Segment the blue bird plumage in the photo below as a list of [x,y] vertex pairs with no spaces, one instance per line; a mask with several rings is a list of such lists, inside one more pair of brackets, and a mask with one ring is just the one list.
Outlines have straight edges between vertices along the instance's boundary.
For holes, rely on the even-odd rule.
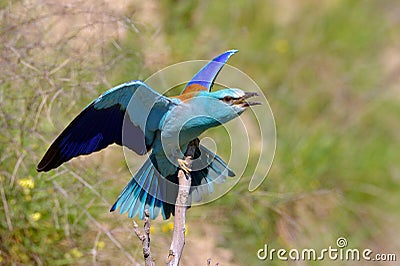
[[238,52],[238,50],[230,50],[216,57],[212,60],[205,66],[191,79],[186,86],[185,89],[190,86],[194,84],[197,84],[205,87],[209,92],[218,74],[229,59],[231,56]]
[[[54,141],[38,165],[37,171],[48,171],[55,168],[74,157],[98,151],[114,143],[125,146],[142,156],[151,150],[149,157],[126,186],[112,207],[111,212],[119,208],[121,214],[126,212],[130,218],[138,215],[143,220],[145,208],[149,210],[150,216],[153,220],[161,213],[164,219],[168,219],[174,212],[174,205],[178,189],[178,182],[177,175],[179,168],[178,162],[190,141],[197,138],[201,133],[210,128],[225,123],[241,114],[248,106],[258,104],[245,101],[256,93],[248,93],[238,89],[225,89],[214,92],[210,92],[216,77],[229,58],[238,51],[230,50],[216,57],[200,70],[187,85],[181,95],[169,98],[158,93],[142,81],[136,80],[112,88],[88,105],[66,128]],[[200,144],[195,152],[192,176],[192,184],[190,192],[193,200],[200,200],[203,194],[210,193],[214,190],[213,183],[221,183],[225,181],[225,176],[235,176],[223,160]]]

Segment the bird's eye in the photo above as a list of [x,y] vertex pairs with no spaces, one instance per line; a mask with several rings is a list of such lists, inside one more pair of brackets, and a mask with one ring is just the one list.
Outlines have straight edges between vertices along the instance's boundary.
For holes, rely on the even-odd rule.
[[233,98],[229,96],[225,96],[223,99],[223,101],[228,102],[232,101]]

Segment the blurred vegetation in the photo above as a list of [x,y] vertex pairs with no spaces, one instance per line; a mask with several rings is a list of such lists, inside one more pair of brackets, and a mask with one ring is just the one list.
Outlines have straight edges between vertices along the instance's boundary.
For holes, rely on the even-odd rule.
[[[34,167],[52,140],[80,110],[107,88],[120,82],[146,77],[169,64],[192,59],[207,59],[227,49],[239,49],[240,53],[229,62],[249,74],[265,92],[274,113],[277,129],[277,148],[274,162],[268,177],[257,191],[250,193],[247,189],[249,177],[244,176],[240,183],[224,197],[208,205],[190,209],[188,220],[220,225],[223,234],[218,244],[233,251],[235,263],[242,265],[265,265],[257,259],[256,252],[266,244],[275,248],[324,248],[334,246],[338,237],[346,237],[350,247],[369,248],[375,251],[396,252],[400,247],[398,238],[400,211],[397,205],[400,201],[399,104],[400,37],[399,26],[400,5],[392,1],[250,1],[189,1],[165,0],[146,7],[142,2],[134,1],[128,6],[117,7],[111,4],[73,1],[68,6],[49,1],[0,1],[0,66],[0,189],[2,203],[0,207],[0,263],[61,265],[65,264],[110,263],[115,264],[140,261],[140,248],[132,249],[134,237],[124,215],[108,215],[108,209],[130,176],[121,156],[108,151],[73,161],[47,174],[38,174]],[[167,232],[164,222],[160,232]]]

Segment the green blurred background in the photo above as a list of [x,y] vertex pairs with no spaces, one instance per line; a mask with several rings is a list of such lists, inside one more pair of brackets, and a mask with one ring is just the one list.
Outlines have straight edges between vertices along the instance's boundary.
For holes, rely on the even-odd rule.
[[[274,162],[268,177],[257,191],[251,193],[247,190],[249,175],[224,197],[208,205],[192,208],[188,213],[188,232],[182,265],[205,265],[208,257],[225,265],[284,265],[289,262],[258,261],[256,252],[266,244],[273,248],[320,248],[335,247],[337,237],[346,237],[350,248],[371,248],[374,252],[396,253],[399,261],[400,201],[400,122],[399,88],[400,60],[400,3],[388,0],[374,1],[309,0],[299,1],[89,1],[71,0],[60,2],[55,0],[9,1],[1,0],[0,5],[0,194],[0,264],[27,264],[62,265],[75,264],[122,265],[142,263],[141,246],[133,232],[130,219],[107,211],[130,177],[120,148],[116,146],[88,157],[75,159],[60,168],[45,174],[37,174],[35,166],[53,139],[91,100],[113,85],[133,79],[144,79],[156,71],[171,64],[192,59],[208,59],[228,49],[239,49],[240,53],[230,60],[230,64],[244,71],[256,81],[267,97],[274,113],[277,130],[277,148]],[[152,248],[158,264],[164,263],[171,236],[171,221],[156,220],[152,225]],[[317,265],[342,265],[348,263],[324,261],[298,263]]]

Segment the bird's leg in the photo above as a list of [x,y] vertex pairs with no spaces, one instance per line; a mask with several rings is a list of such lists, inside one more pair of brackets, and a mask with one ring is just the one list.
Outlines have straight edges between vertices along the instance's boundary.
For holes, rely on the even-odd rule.
[[180,169],[182,169],[185,173],[186,174],[190,173],[191,172],[190,163],[189,161],[191,160],[191,156],[188,156],[184,159],[182,159],[178,158],[177,161]]
[[185,156],[185,159],[181,159],[180,157],[182,154],[180,150],[178,149],[173,149],[172,156],[177,162],[178,165],[176,165],[186,173],[184,174],[186,174],[190,173],[191,169],[190,168],[189,161],[186,160],[187,156]]
[[187,174],[191,172],[191,162],[192,158],[194,155],[195,149],[199,147],[200,140],[197,138],[189,142],[187,150],[185,154],[185,159],[182,159],[178,158],[177,161],[180,168]]

